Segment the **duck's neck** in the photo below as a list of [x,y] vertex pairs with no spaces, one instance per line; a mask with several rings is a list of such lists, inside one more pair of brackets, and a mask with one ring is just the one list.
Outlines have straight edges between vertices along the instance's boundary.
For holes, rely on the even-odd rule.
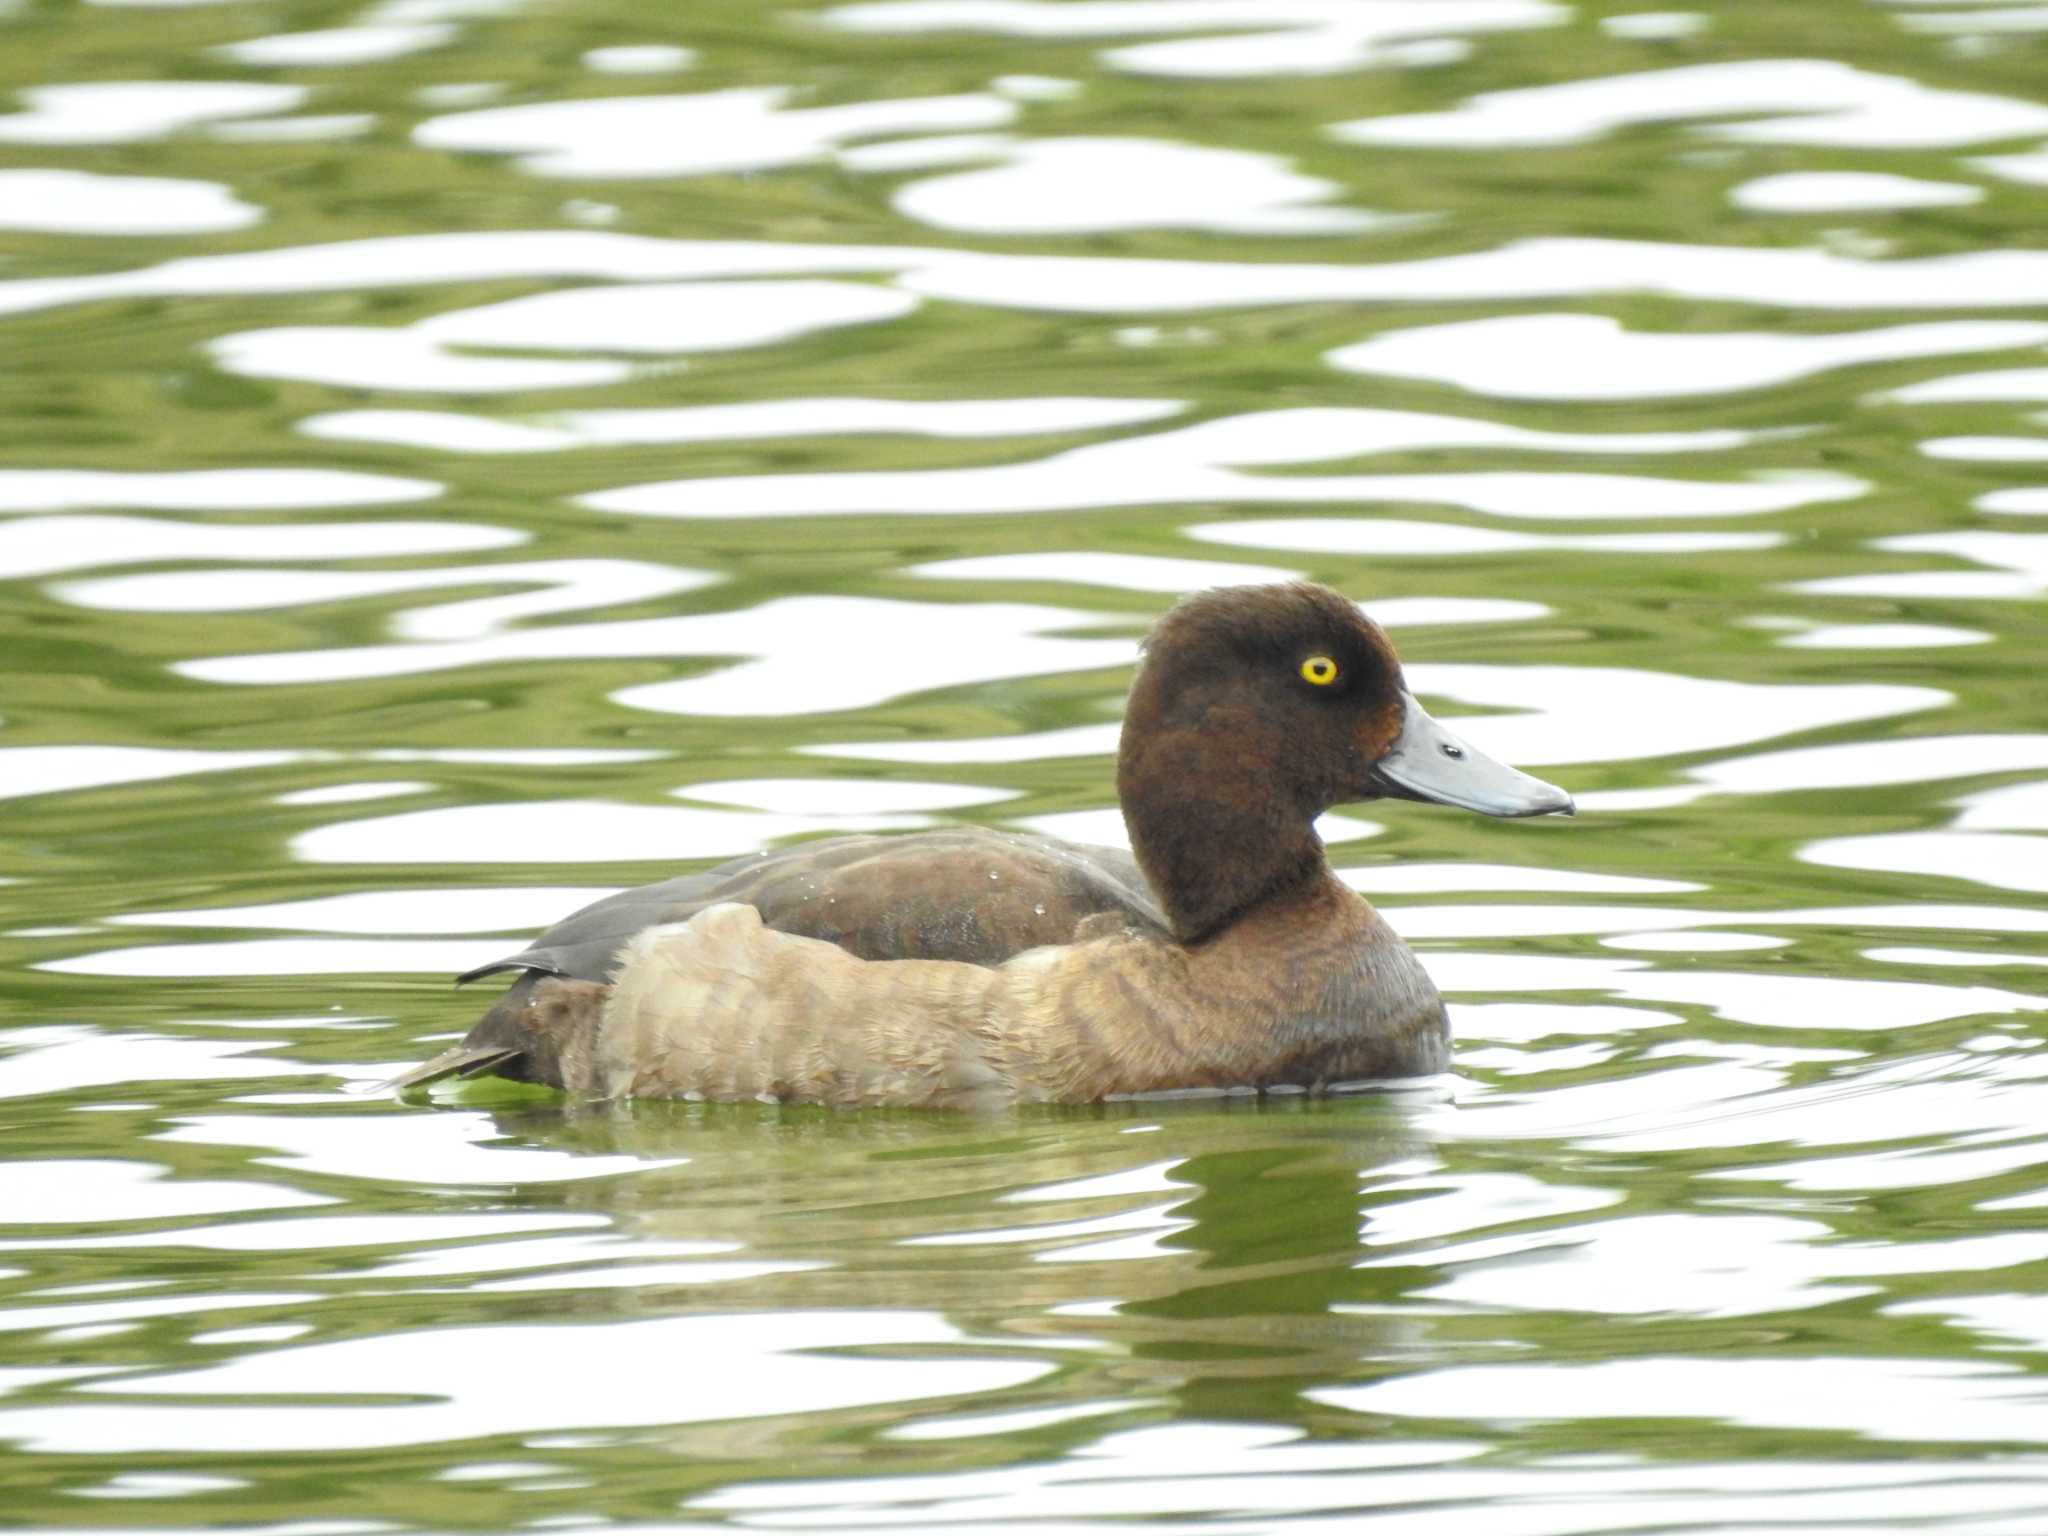
[[1124,748],[1119,754],[1118,789],[1134,854],[1180,943],[1191,945],[1209,940],[1256,909],[1301,898],[1331,879],[1323,848],[1307,813],[1281,795],[1255,762],[1217,763],[1214,749],[1199,755],[1180,750],[1172,735],[1135,737],[1127,725]]

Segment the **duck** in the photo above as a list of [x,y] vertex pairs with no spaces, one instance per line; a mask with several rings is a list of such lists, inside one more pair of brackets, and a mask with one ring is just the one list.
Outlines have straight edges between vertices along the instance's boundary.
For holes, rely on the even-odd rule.
[[527,948],[458,978],[516,977],[458,1044],[385,1085],[404,1090],[446,1077],[490,1074],[596,1099],[651,1098],[965,1110],[1201,1092],[1302,1092],[1447,1071],[1452,1035],[1442,999],[1417,957],[1372,906],[1333,873],[1314,823],[1332,805],[1378,799],[1436,803],[1505,819],[1575,813],[1569,793],[1484,755],[1428,714],[1410,690],[1387,634],[1346,595],[1317,583],[1215,588],[1182,598],[1150,628],[1130,689],[1116,759],[1116,786],[1131,851],[977,826],[811,840],[610,895],[571,914]]

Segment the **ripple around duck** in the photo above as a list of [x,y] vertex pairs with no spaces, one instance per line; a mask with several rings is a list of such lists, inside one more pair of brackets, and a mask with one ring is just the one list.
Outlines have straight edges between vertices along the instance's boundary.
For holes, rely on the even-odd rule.
[[[1005,1390],[1041,1376],[1049,1367],[1027,1360],[864,1360],[811,1353],[836,1344],[930,1348],[962,1341],[958,1331],[937,1318],[869,1311],[850,1317],[670,1318],[569,1329],[555,1326],[472,1328],[286,1347],[206,1369],[123,1385],[126,1402],[106,1405],[85,1398],[57,1408],[0,1408],[0,1430],[36,1450],[217,1451],[253,1452],[409,1446],[445,1439],[750,1416],[797,1397],[823,1413],[907,1399]],[[585,1368],[593,1352],[689,1357],[717,1370],[731,1388],[710,1401],[655,1373],[631,1373],[642,1385],[629,1397]],[[338,1404],[281,1411],[261,1399],[299,1397],[311,1378]],[[365,1414],[362,1405],[388,1402],[394,1391],[415,1400],[410,1407]],[[147,1396],[167,1391],[186,1401],[176,1413],[150,1406]],[[190,1406],[209,1397],[240,1402]]]

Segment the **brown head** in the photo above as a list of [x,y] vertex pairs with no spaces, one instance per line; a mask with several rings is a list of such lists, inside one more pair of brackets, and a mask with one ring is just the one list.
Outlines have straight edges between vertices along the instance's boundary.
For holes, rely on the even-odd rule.
[[1334,804],[1381,797],[1431,800],[1506,817],[1572,810],[1565,792],[1496,762],[1459,741],[1425,713],[1407,689],[1398,657],[1383,631],[1344,596],[1320,584],[1292,584],[1215,589],[1186,598],[1154,625],[1128,702],[1118,761],[1118,789],[1135,854],[1183,943],[1205,939],[1263,900],[1311,880],[1326,867],[1313,819]]

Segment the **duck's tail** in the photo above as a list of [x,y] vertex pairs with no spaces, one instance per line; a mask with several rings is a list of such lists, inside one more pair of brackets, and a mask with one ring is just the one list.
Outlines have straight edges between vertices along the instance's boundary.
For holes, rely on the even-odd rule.
[[588,1088],[587,1063],[611,988],[607,985],[529,971],[504,992],[458,1045],[366,1091],[405,1090],[452,1076],[471,1077],[487,1073],[559,1088]]

